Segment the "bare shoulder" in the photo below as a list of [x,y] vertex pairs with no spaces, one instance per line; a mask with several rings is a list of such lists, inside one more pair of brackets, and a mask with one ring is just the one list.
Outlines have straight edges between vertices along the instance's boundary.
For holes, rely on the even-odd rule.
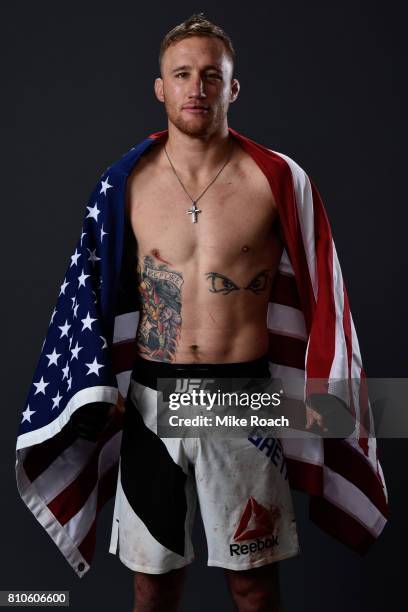
[[162,149],[162,145],[158,144],[153,144],[140,157],[129,176],[128,184],[133,185],[134,183],[141,184],[145,181],[151,178],[151,174],[158,171]]
[[160,157],[162,146],[158,144],[154,144],[141,155],[141,156],[130,173],[126,182],[126,212],[129,216],[131,206],[135,206],[136,202],[135,198],[136,194],[141,194],[146,185],[152,184],[152,180],[160,173]]
[[273,209],[276,214],[277,210],[277,205],[269,181],[264,173],[249,153],[248,153],[237,143],[235,153],[234,151],[235,161],[235,166],[234,170],[237,174],[254,194],[259,198],[267,205],[269,204]]

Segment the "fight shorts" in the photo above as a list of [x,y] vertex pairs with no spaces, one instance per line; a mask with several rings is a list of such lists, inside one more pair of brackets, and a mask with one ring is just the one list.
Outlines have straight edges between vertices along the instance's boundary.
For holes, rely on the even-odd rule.
[[292,499],[281,443],[274,437],[252,436],[246,431],[239,437],[221,437],[213,436],[160,438],[157,434],[157,378],[178,378],[253,378],[271,380],[267,357],[251,361],[225,364],[170,364],[138,358],[134,365],[127,394],[110,546],[109,553],[118,554],[122,563],[131,570],[154,574],[161,574],[193,562],[192,530],[198,500],[204,526],[208,550],[208,565],[237,570],[253,568],[294,556],[300,552]]

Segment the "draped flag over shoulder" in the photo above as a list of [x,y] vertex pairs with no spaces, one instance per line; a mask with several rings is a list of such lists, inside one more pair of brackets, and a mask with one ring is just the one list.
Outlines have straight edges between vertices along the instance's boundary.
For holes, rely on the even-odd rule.
[[[125,221],[125,191],[127,178],[142,154],[167,135],[167,129],[150,135],[103,172],[89,199],[80,235],[64,276],[21,418],[16,448],[16,474],[19,493],[26,504],[57,545],[79,577],[89,570],[95,547],[97,517],[102,507],[115,493],[117,478],[123,415],[117,410],[96,442],[79,439],[70,426],[70,417],[80,407],[97,402],[116,404],[119,393],[126,398],[135,354],[135,340],[139,316],[134,261],[135,249],[130,248],[131,233]],[[326,439],[315,435],[282,439],[291,486],[310,493],[310,516],[319,526],[356,551],[364,553],[380,534],[388,517],[387,493],[374,437],[365,435],[363,429],[371,430],[372,420],[357,337],[328,220],[318,191],[306,173],[290,158],[267,148],[229,128],[230,133],[256,162],[268,179],[278,207],[281,228],[285,246],[269,300],[267,322],[270,338],[269,360],[273,377],[299,381],[299,401],[303,407],[316,390],[316,380],[328,381],[319,385],[319,393],[337,394],[330,381],[337,379],[349,381],[348,392],[341,397],[355,416],[356,428],[353,435],[345,439]]]

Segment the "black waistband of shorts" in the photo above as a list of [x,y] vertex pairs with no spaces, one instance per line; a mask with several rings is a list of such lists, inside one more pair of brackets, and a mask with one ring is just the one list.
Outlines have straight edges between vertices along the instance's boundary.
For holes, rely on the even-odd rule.
[[157,378],[177,378],[188,377],[211,378],[257,378],[264,379],[270,377],[269,362],[267,354],[257,359],[243,362],[223,363],[172,363],[149,360],[143,358],[139,356],[135,358],[131,377],[139,383],[152,388],[157,388]]

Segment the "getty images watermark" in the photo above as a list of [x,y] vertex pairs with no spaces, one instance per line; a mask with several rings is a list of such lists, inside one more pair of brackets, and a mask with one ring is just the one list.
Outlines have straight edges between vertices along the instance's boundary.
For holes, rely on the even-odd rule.
[[[200,437],[206,435],[229,437],[248,435],[257,427],[261,427],[280,437],[300,437],[314,435],[335,438],[344,438],[354,435],[361,437],[408,437],[408,415],[404,408],[408,391],[408,379],[313,379],[308,381],[309,396],[305,405],[304,384],[301,378],[283,380],[278,378],[262,379],[196,378],[158,378],[157,392],[157,432],[160,437]],[[324,426],[313,423],[311,429],[306,429],[306,405],[320,415]]]
[[[214,379],[176,379],[175,391],[169,394],[168,409],[175,411],[183,407],[199,407],[208,412],[216,408],[227,407],[248,408],[253,411],[257,411],[262,408],[271,407],[275,408],[281,405],[281,394],[283,390],[279,392],[233,391],[223,391],[219,389],[213,393],[207,388],[201,388],[202,384],[214,383]],[[257,414],[251,414],[247,417],[233,414],[215,414],[214,417],[203,414],[192,416],[169,415],[169,426],[179,426],[186,422],[187,426],[203,425],[208,426],[247,426],[249,421],[251,426],[257,425],[266,426],[289,426],[289,420],[283,415],[276,417],[261,417]]]

